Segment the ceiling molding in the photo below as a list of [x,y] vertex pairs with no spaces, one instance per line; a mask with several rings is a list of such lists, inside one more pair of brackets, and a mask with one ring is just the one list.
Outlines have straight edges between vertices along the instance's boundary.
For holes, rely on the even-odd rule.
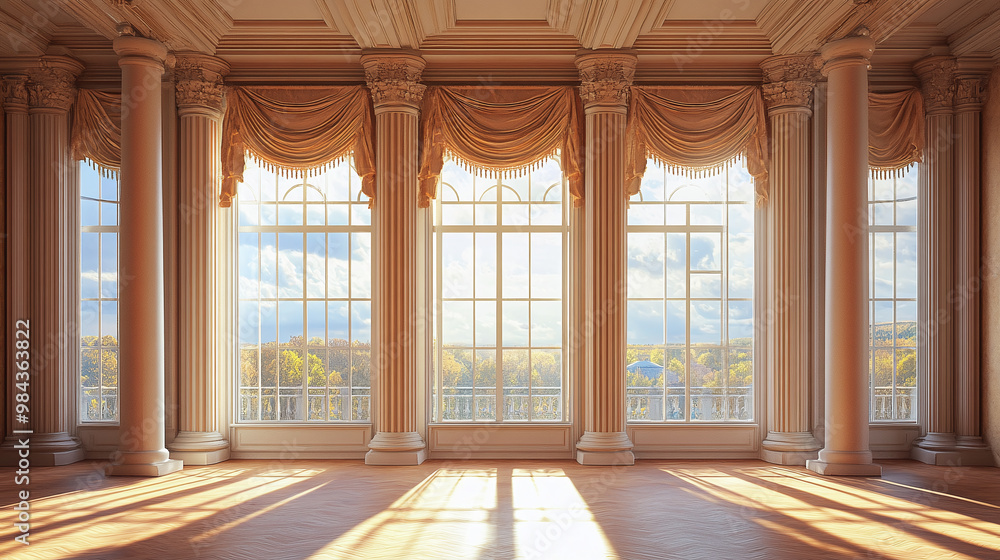
[[966,24],[950,35],[948,39],[953,53],[957,56],[964,56],[981,52],[987,53],[1000,63],[1000,5],[992,3],[993,11],[977,18],[973,21]]
[[[44,11],[46,6],[37,9],[28,5],[22,0],[10,0],[3,3],[0,9],[0,34],[4,37],[0,41],[0,56],[39,55],[44,54],[52,35],[56,27],[50,19],[59,13],[58,8],[49,14]],[[47,7],[56,7],[53,3]]]
[[232,27],[233,21],[226,11],[213,0],[174,0],[170,2],[102,0],[64,0],[62,7],[69,14],[88,27],[110,40],[118,35],[118,25],[128,22],[140,35],[160,41],[171,51],[192,51],[207,54],[214,54],[219,41]]
[[781,55],[813,52],[829,41],[851,35],[860,26],[868,27],[871,38],[878,43],[885,41],[918,17],[939,0],[869,0],[859,4],[852,0],[831,0],[820,2],[803,2],[799,0],[772,0],[761,12],[756,21],[761,29],[770,37],[774,54]]
[[675,0],[550,0],[547,15],[547,20],[554,30],[564,33],[570,33],[578,39],[582,47],[589,49],[609,48],[614,49],[631,48],[639,36],[661,25]]
[[320,11],[332,30],[348,30],[362,49],[393,48],[418,49],[426,37],[439,33],[455,24],[455,9],[452,0],[315,0]]

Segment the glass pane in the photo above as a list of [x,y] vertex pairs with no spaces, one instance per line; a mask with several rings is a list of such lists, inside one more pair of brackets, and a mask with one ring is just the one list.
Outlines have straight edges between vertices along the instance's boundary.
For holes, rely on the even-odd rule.
[[531,249],[531,298],[559,298],[562,293],[562,233],[539,233],[530,233]]
[[504,301],[502,305],[502,342],[503,346],[527,346],[529,343],[529,306],[527,301]]
[[[664,304],[662,300],[652,301],[647,300],[637,301],[629,300],[627,306],[627,339],[629,344],[638,345],[652,345],[664,343],[664,321],[663,314]],[[680,339],[683,343],[683,333]],[[676,302],[668,302],[668,305]]]
[[663,233],[634,233],[628,233],[628,271],[627,282],[628,298],[662,298],[664,293],[664,256],[665,239]]

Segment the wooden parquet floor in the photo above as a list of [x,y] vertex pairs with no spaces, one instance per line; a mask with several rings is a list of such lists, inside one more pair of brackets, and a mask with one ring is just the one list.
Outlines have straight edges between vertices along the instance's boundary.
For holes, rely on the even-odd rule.
[[633,467],[584,467],[570,461],[429,461],[417,467],[368,467],[359,461],[237,461],[192,468],[159,479],[103,478],[98,461],[30,470],[31,545],[15,543],[16,488],[12,468],[0,469],[0,559],[302,559],[306,558],[465,559],[755,559],[887,558],[908,560],[966,558],[1000,559],[1000,469],[981,467],[934,467],[908,461],[883,461],[882,479],[824,478],[797,467],[782,467],[755,461],[640,461]]

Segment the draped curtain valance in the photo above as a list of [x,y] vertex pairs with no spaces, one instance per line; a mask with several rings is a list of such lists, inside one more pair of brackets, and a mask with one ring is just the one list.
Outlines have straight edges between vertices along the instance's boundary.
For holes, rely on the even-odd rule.
[[227,107],[223,124],[221,154],[222,158],[223,182],[220,206],[229,206],[236,191],[236,183],[242,181],[245,163],[244,154],[248,152],[258,161],[276,168],[279,173],[300,176],[310,170],[321,168],[337,161],[352,153],[356,171],[362,179],[362,191],[374,200],[375,194],[374,185],[375,167],[372,139],[373,133],[371,100],[367,89],[361,86],[340,87],[234,87],[227,92]]
[[581,203],[583,194],[582,131],[582,111],[578,97],[572,87],[500,87],[487,90],[477,86],[461,87],[431,87],[425,96],[422,113],[423,149],[419,179],[420,183],[419,204],[425,208],[434,197],[445,154],[450,155],[469,168],[490,175],[522,172],[561,150],[561,166],[576,204]]
[[693,174],[718,170],[737,157],[744,157],[750,174],[754,177],[759,200],[766,198],[768,159],[766,123],[762,97],[758,87],[712,87],[706,88],[637,86],[631,88],[630,114],[627,132],[626,173],[626,191],[628,196],[638,194],[647,159],[651,156],[677,171]]
[[874,174],[885,177],[922,160],[922,154],[925,142],[924,131],[924,110],[922,96],[919,90],[914,88],[893,93],[869,93],[869,166]]
[[94,163],[102,173],[116,173],[121,165],[121,94],[84,89],[79,89],[73,115],[73,124],[71,136],[71,146],[74,159],[79,160],[86,159]]

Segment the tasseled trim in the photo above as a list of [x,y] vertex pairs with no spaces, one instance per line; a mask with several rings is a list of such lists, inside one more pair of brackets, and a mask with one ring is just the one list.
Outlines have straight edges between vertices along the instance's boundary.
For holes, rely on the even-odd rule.
[[893,178],[900,178],[915,166],[917,162],[915,161],[900,167],[888,168],[883,168],[869,167],[870,175],[873,179],[882,180]]
[[717,175],[736,163],[741,162],[745,159],[743,154],[738,154],[727,160],[712,165],[696,167],[683,165],[678,164],[664,160],[657,154],[651,152],[647,154],[647,158],[651,158],[659,165],[665,167],[667,171],[673,174],[687,177],[693,179],[698,179]]
[[93,160],[88,157],[83,158],[91,167],[99,172],[102,177],[117,180],[119,179],[119,168],[106,166]]
[[289,167],[276,164],[249,149],[246,149],[246,155],[250,157],[259,167],[269,172],[285,178],[291,178],[304,179],[307,177],[318,175],[338,166],[347,160],[352,154],[351,150],[338,156],[334,159],[311,167]]
[[514,167],[507,167],[493,166],[470,161],[452,150],[445,148],[445,155],[472,175],[495,179],[505,179],[521,177],[528,173],[538,170],[550,159],[558,158],[560,152],[558,147],[528,163]]

